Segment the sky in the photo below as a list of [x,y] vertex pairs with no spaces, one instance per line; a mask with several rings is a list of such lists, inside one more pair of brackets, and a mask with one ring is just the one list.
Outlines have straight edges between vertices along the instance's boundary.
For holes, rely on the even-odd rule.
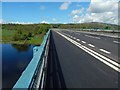
[[3,2],[2,5],[2,17],[0,20],[3,23],[19,23],[23,24],[32,23],[76,23],[93,22],[100,22],[113,24],[117,24],[118,22],[118,4],[117,0],[96,0],[96,3],[95,0],[91,0],[90,2]]

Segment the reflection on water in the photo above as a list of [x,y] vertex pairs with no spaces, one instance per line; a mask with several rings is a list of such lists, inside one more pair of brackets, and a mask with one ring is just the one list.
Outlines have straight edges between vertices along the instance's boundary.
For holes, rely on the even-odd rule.
[[28,45],[24,44],[12,44],[13,47],[20,52],[24,51],[28,51],[30,46],[31,45],[26,44]]
[[35,46],[29,45],[25,45],[9,44],[2,44],[2,87],[5,88],[12,88],[13,86],[19,78],[20,76],[27,66],[32,58],[33,54],[33,47]]

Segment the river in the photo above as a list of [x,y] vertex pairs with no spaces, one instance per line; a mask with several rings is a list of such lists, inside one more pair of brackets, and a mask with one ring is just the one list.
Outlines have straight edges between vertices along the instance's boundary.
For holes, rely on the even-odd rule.
[[35,46],[31,45],[25,45],[9,44],[2,44],[2,88],[12,88],[16,82],[19,78],[22,73],[25,69],[31,60],[33,56],[33,47]]

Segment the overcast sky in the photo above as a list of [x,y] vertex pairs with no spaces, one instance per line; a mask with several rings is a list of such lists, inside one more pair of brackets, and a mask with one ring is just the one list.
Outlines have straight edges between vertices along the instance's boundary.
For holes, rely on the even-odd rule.
[[92,0],[89,2],[3,2],[2,5],[2,17],[0,20],[0,22],[9,23],[7,22],[18,23],[75,23],[92,22],[100,22],[113,24],[117,24],[118,22],[118,0]]

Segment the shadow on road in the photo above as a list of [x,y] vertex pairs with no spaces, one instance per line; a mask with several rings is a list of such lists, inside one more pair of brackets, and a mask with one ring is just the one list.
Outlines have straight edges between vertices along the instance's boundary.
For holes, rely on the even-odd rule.
[[45,88],[48,89],[53,88],[51,89],[62,88],[66,89],[66,87],[63,75],[59,61],[59,60],[56,50],[53,37],[52,34],[52,32],[50,32],[51,36],[50,37],[50,45],[48,57],[48,61],[47,72],[46,84]]

